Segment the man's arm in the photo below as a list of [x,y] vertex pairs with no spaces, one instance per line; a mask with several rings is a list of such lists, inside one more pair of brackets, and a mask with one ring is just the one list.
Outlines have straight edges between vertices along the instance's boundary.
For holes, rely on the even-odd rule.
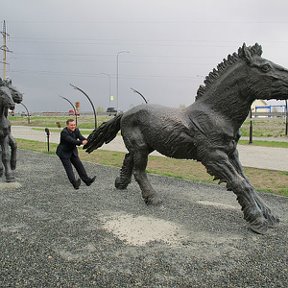
[[80,146],[82,144],[82,140],[77,140],[75,139],[71,136],[70,135],[68,132],[69,131],[63,130],[62,130],[61,134],[61,138],[66,142],[72,144]]
[[81,141],[86,140],[87,140],[86,137],[83,136],[78,128],[77,129],[77,138],[81,140]]

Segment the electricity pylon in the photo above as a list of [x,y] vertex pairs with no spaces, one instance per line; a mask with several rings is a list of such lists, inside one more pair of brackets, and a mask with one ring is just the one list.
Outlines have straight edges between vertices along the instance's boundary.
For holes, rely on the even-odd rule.
[[1,31],[1,33],[3,37],[3,44],[0,48],[2,51],[3,49],[3,62],[2,60],[3,66],[3,80],[6,80],[6,65],[8,64],[7,61],[7,52],[11,52],[7,46],[7,36],[9,36],[9,35],[6,31],[6,24],[4,19],[3,27],[3,31]]

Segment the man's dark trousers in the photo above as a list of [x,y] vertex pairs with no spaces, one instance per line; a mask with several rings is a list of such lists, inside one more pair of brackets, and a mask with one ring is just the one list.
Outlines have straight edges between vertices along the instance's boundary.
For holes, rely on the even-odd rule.
[[69,180],[73,185],[76,181],[72,166],[72,163],[78,173],[83,182],[89,182],[90,178],[89,178],[83,165],[79,157],[72,154],[70,158],[60,158],[61,161],[63,165]]

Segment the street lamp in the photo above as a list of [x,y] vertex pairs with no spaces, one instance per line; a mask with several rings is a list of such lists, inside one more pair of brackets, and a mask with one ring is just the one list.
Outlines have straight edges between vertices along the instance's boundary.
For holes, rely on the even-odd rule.
[[72,102],[68,99],[62,96],[58,96],[60,97],[68,102],[72,107],[73,108],[76,119],[76,127],[78,125],[77,114],[78,113],[76,108]]
[[97,117],[94,105],[92,101],[86,92],[80,88],[70,83],[70,86],[79,91],[87,98],[91,105],[93,110],[94,118],[94,127],[96,130],[97,126]]
[[117,103],[116,101],[117,105],[117,111],[118,113],[119,99],[118,101],[119,91],[119,55],[123,53],[130,53],[130,51],[121,51],[117,53],[116,60],[117,67],[116,68],[116,97]]
[[27,120],[28,118],[28,124],[30,124],[30,114],[27,107],[26,108],[26,104],[25,106],[22,102],[18,104],[22,105],[24,107],[27,113],[27,118],[28,116]]
[[145,102],[147,105],[148,102],[144,96],[143,94],[136,90],[132,88],[131,89],[131,90],[141,96],[142,98]]

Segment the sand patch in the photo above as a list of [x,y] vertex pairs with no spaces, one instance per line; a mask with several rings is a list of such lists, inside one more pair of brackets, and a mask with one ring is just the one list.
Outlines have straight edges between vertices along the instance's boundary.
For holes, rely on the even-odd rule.
[[141,246],[146,244],[152,241],[162,241],[166,243],[171,245],[176,244],[181,241],[187,237],[184,231],[180,225],[175,223],[152,217],[142,216],[135,216],[127,214],[125,215],[113,215],[104,223],[104,228],[115,235],[120,239],[127,242],[132,245]]
[[9,182],[11,183],[4,182],[0,182],[0,191],[6,191],[20,188],[23,186],[18,182]]
[[197,201],[196,203],[208,206],[211,206],[223,209],[228,209],[239,210],[239,207],[237,206],[235,206],[227,204],[217,202],[205,201]]

